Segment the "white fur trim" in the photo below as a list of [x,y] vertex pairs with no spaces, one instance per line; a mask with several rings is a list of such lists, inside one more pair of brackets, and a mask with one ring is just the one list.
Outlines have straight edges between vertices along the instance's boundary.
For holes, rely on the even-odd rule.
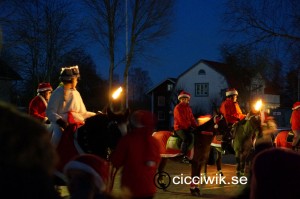
[[86,164],[78,161],[70,161],[69,164],[68,162],[64,168],[64,172],[65,174],[68,169],[78,169],[86,172],[93,175],[95,179],[95,183],[98,188],[102,191],[104,191],[106,188],[106,186],[103,181],[102,178],[93,168]]
[[299,106],[297,106],[293,108],[292,109],[292,110],[296,110],[296,109],[300,108],[300,104]]
[[178,100],[181,98],[185,97],[190,99],[190,96],[186,94],[181,94],[178,96]]
[[238,92],[235,90],[231,90],[233,91],[226,91],[226,96],[237,95],[238,95]]

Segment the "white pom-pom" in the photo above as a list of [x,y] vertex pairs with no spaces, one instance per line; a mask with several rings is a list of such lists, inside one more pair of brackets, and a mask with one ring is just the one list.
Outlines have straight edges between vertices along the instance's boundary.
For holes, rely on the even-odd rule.
[[218,124],[215,124],[214,127],[216,130],[218,128]]

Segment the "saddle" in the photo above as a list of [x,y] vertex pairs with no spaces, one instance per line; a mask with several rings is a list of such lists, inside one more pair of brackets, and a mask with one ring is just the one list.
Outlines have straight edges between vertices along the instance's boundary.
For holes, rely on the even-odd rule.
[[[166,146],[166,149],[171,149],[180,150],[182,141],[181,138],[174,133],[168,138]],[[193,147],[193,140],[192,143],[189,145],[188,150],[191,150]]]

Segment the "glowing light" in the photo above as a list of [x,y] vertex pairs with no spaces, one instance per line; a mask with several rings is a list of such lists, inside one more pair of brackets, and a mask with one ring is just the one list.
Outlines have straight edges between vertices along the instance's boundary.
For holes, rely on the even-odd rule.
[[256,111],[260,111],[263,104],[262,105],[262,100],[258,100],[254,106],[254,108]]
[[113,100],[114,99],[117,99],[120,95],[123,89],[121,88],[123,87],[119,87],[112,95]]

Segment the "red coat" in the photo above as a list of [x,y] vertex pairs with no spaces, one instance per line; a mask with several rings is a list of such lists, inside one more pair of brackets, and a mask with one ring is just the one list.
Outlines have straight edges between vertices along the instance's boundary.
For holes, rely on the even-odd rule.
[[174,109],[174,130],[176,131],[182,129],[187,129],[190,127],[196,127],[197,125],[196,121],[193,115],[192,110],[188,103],[184,103],[182,102],[178,104],[177,104]]
[[231,99],[227,98],[227,99],[223,101],[220,107],[220,111],[226,119],[227,123],[232,124],[236,122],[245,118],[245,116],[242,112],[240,108],[238,103],[237,102],[233,102]]
[[35,118],[41,121],[45,121],[46,115],[46,111],[47,103],[45,99],[40,95],[36,95],[31,101],[29,105],[29,114]]
[[296,130],[300,130],[300,109],[296,109],[292,111],[290,122],[291,124],[291,128],[293,131]]
[[[134,197],[141,197],[154,196],[156,192],[156,187],[153,180],[156,173],[161,158],[159,153],[161,152],[159,143],[152,135],[152,130],[148,128],[138,128],[130,132],[121,139],[115,151],[112,155],[111,159],[113,165],[117,168],[123,167],[121,181],[121,186],[126,187],[130,190]],[[152,164],[147,165],[151,160]]]

